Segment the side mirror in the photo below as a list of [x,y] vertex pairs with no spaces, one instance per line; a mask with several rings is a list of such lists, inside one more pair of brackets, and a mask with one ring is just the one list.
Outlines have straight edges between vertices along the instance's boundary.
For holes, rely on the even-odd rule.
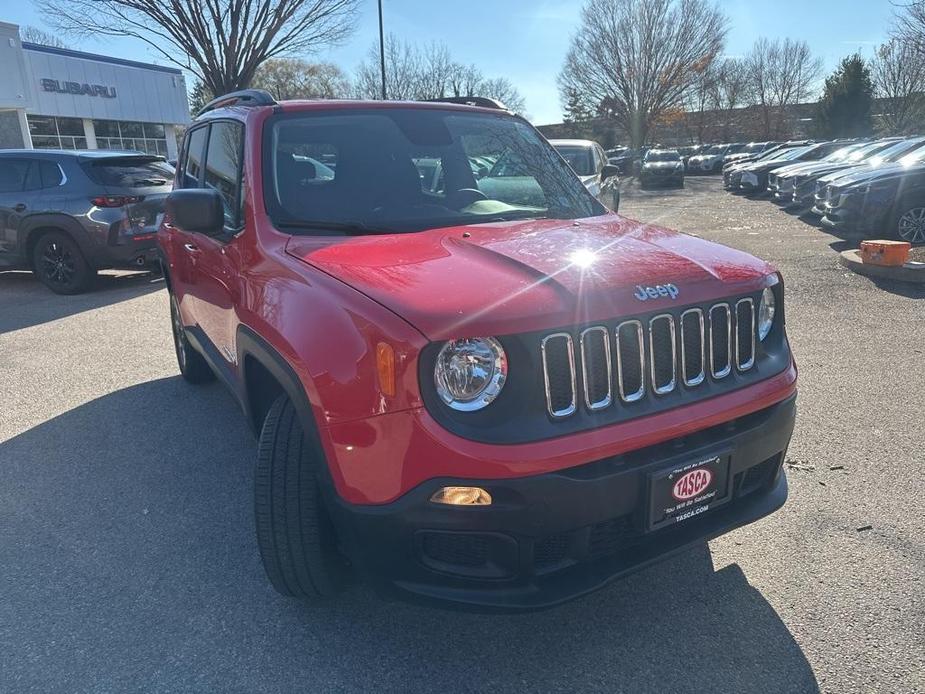
[[620,169],[618,166],[611,164],[607,164],[603,166],[601,173],[601,180],[603,181],[616,176],[620,175]]
[[224,210],[221,196],[217,191],[210,189],[178,189],[169,193],[166,202],[165,208],[176,226],[183,230],[213,236],[220,234],[224,227]]

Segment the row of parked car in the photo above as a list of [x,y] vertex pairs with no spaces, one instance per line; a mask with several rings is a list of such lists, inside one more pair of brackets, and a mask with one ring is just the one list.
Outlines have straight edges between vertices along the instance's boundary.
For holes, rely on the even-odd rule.
[[759,143],[765,146],[761,152],[734,159],[727,158],[723,166],[723,186],[730,192],[752,196],[766,196],[787,209],[819,219],[822,225],[841,232],[868,236],[891,237],[914,243],[925,243],[925,137],[914,136],[851,141],[841,140],[823,142],[793,141],[778,143]]

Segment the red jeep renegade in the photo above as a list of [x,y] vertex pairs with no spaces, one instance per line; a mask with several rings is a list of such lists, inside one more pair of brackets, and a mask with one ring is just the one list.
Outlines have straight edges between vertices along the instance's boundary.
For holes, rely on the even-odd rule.
[[235,394],[259,438],[255,483],[256,532],[263,563],[274,588],[287,595],[317,598],[332,595],[353,571],[396,595],[482,609],[525,610],[553,605],[594,590],[620,576],[767,515],[783,505],[788,491],[781,467],[794,424],[797,373],[785,335],[782,280],[770,265],[739,251],[612,214],[592,197],[563,159],[528,122],[485,98],[429,103],[324,101],[275,103],[265,91],[245,90],[213,101],[187,132],[159,240],[167,282],[178,363],[184,378],[196,384],[218,376]]

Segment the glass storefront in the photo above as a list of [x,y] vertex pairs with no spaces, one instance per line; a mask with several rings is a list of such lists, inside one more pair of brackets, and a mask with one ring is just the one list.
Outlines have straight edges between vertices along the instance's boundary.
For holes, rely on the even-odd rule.
[[[168,153],[165,128],[164,124],[106,120],[93,120],[98,149],[117,150],[130,150],[159,155],[167,157]],[[28,114],[27,119],[34,149],[88,149],[88,144],[82,119],[78,118],[48,116]]]
[[125,121],[99,120],[93,120],[98,149],[134,150],[151,154],[166,156],[168,152],[164,125],[160,124]]
[[82,120],[78,118],[31,115],[27,117],[33,147],[37,149],[84,149],[88,147]]

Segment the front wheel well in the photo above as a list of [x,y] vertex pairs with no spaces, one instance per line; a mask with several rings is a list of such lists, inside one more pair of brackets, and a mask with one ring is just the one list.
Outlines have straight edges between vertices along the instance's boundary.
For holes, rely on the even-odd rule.
[[255,432],[259,434],[265,419],[272,405],[285,390],[268,369],[257,359],[251,355],[246,355],[243,364],[248,414]]

